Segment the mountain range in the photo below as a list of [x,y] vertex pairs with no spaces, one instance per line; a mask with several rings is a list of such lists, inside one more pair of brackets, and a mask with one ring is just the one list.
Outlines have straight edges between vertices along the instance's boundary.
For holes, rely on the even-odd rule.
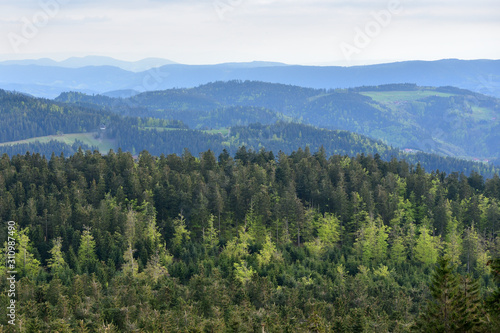
[[229,63],[214,65],[184,65],[161,59],[147,59],[137,62],[126,62],[103,57],[88,57],[84,58],[71,58],[65,61],[58,62],[48,59],[0,62],[0,88],[30,94],[37,97],[54,98],[65,91],[75,91],[91,94],[108,94],[119,97],[121,91],[128,91],[125,97],[135,93],[176,88],[191,88],[214,81],[249,80],[295,85],[320,89],[350,88],[366,85],[372,86],[395,83],[414,83],[420,86],[452,86],[492,96],[500,97],[500,60],[464,60],[450,59],[434,61],[409,61],[374,65],[346,67],[332,66],[304,66],[267,62]]

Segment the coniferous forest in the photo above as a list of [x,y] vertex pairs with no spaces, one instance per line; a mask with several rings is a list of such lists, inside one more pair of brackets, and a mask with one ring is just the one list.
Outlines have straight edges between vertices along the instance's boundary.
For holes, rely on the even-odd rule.
[[[135,160],[131,153],[119,151],[103,155],[97,152],[79,150],[69,158],[53,154],[49,159],[37,154],[2,156],[0,160],[0,216],[3,221],[15,221],[15,228],[1,227],[0,240],[6,245],[10,235],[16,238],[16,327],[9,326],[8,308],[0,307],[0,332],[428,332],[498,332],[500,328],[500,245],[498,235],[500,228],[500,179],[497,174],[487,179],[478,173],[444,173],[410,165],[403,160],[384,161],[377,155],[327,155],[323,148],[312,154],[308,148],[286,153],[241,148],[234,155],[225,151],[217,155],[208,150],[195,157],[187,149],[181,154],[156,157],[144,150]],[[3,277],[0,281],[2,290],[9,290],[9,281]],[[0,295],[2,304],[9,304],[7,292]],[[8,268],[2,265],[0,274],[5,275]]]

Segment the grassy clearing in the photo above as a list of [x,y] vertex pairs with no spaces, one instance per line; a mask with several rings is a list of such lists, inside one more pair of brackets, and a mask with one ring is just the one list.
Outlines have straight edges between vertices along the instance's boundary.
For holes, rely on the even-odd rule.
[[494,111],[490,109],[482,107],[476,106],[472,106],[473,116],[476,120],[481,120],[497,122],[495,121],[499,119],[498,118]]
[[72,133],[74,134],[53,135],[40,137],[36,137],[28,139],[23,140],[0,143],[0,146],[14,145],[19,144],[31,143],[37,141],[41,143],[47,143],[53,140],[62,142],[66,144],[72,145],[76,140],[79,140],[86,144],[90,146],[97,146],[99,150],[104,153],[108,152],[111,149],[116,149],[114,142],[111,140],[104,139],[104,140],[97,139],[94,137],[95,133]]
[[398,102],[413,101],[417,100],[431,96],[448,97],[453,96],[453,94],[438,92],[430,90],[418,90],[416,91],[381,91],[361,92],[360,94],[370,97],[374,100],[381,103],[391,103]]
[[229,129],[227,128],[224,128],[220,129],[204,130],[202,131],[208,134],[218,134],[220,133],[225,136],[226,135],[229,133]]
[[176,128],[158,127],[141,127],[138,129],[145,130],[150,130],[165,131],[182,130],[186,130],[181,128]]

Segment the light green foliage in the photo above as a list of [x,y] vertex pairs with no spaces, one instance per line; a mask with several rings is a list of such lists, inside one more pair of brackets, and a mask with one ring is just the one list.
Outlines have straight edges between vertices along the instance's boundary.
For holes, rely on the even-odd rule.
[[180,213],[178,218],[174,219],[173,224],[174,222],[174,237],[172,241],[173,246],[177,248],[178,247],[187,242],[190,240],[190,232],[187,228],[186,226],[186,222],[183,215],[181,214]]
[[407,199],[403,199],[403,196],[398,196],[397,200],[398,200],[397,210],[395,212],[395,216],[391,219],[390,224],[393,227],[402,225],[403,226],[407,225],[411,223],[414,223],[415,219],[413,207],[412,203]]
[[67,265],[64,259],[63,254],[61,250],[62,244],[62,239],[59,237],[53,240],[53,246],[49,252],[51,256],[48,260],[48,264],[47,265],[50,269],[52,274],[55,276],[61,274],[61,273],[67,266]]
[[133,209],[129,209],[127,213],[127,218],[125,226],[125,232],[124,237],[125,235],[125,240],[130,243],[135,243],[136,230],[136,226],[138,222],[137,219],[137,213]]
[[[168,275],[168,271],[166,267],[162,263],[162,259],[158,251],[152,255],[148,261],[146,268],[141,275],[146,276],[144,277],[151,279],[155,284],[158,280],[158,279],[165,275]],[[172,256],[167,254],[167,260],[168,264],[171,264],[173,260]]]
[[415,259],[421,262],[426,265],[432,265],[436,263],[438,259],[439,255],[439,251],[441,247],[440,239],[436,236],[432,236],[430,230],[428,230],[426,226],[420,226],[420,234],[417,240],[414,252],[415,252]]
[[133,246],[129,243],[127,248],[123,255],[124,263],[122,267],[122,271],[127,275],[134,277],[137,275],[138,271],[138,264],[136,259],[135,259],[133,255],[135,251],[132,247]]
[[249,236],[258,243],[262,243],[266,236],[267,232],[265,227],[262,222],[261,218],[256,213],[254,207],[253,200],[250,207],[245,216],[245,226],[248,231]]
[[304,243],[304,245],[312,256],[316,258],[318,258],[324,254],[325,246],[323,242],[318,238],[316,238],[312,240]]
[[248,283],[256,272],[255,271],[252,267],[248,267],[248,265],[246,261],[241,259],[240,263],[234,263],[235,273],[235,278],[244,285]]
[[373,261],[380,262],[386,258],[388,245],[387,241],[390,228],[384,225],[381,219],[374,220],[368,217],[364,227],[358,232],[358,237],[354,246],[361,250],[361,255],[364,263],[367,264]]
[[458,222],[456,218],[451,218],[447,226],[447,230],[445,248],[444,250],[445,254],[449,259],[452,265],[459,265],[460,261],[460,256],[462,252],[462,240],[461,233],[458,229]]
[[84,272],[88,272],[88,271],[93,269],[94,264],[96,263],[97,259],[95,252],[95,248],[96,244],[93,236],[91,233],[90,228],[85,228],[81,236],[80,241],[80,245],[78,251],[78,258],[81,270]]
[[29,228],[25,228],[18,231],[16,237],[17,245],[16,262],[16,266],[17,270],[21,272],[26,276],[33,278],[37,273],[40,266],[40,262],[34,256],[31,252],[31,245],[30,240],[28,236]]
[[260,267],[265,266],[270,264],[272,260],[277,262],[281,262],[282,261],[282,257],[281,255],[278,251],[275,245],[272,241],[270,235],[266,235],[266,239],[262,249],[257,255],[257,260]]
[[396,176],[396,183],[398,192],[391,195],[391,200],[396,200],[397,204],[397,208],[393,217],[390,222],[391,227],[400,226],[405,226],[409,224],[414,223],[415,219],[415,214],[411,200],[405,199],[406,187],[406,181],[398,176]]
[[212,249],[217,245],[218,241],[218,231],[215,229],[214,224],[214,217],[211,213],[210,215],[207,222],[207,227],[208,228],[204,229],[203,236],[203,240],[204,244],[207,249],[208,250]]
[[339,277],[343,279],[349,274],[349,272],[343,264],[340,264],[336,266],[336,271]]
[[489,223],[488,214],[488,208],[490,207],[491,201],[489,198],[484,196],[485,195],[480,194],[478,197],[480,214],[479,221],[479,225],[481,228],[485,228]]
[[315,228],[317,232],[317,237],[310,241],[304,243],[305,246],[312,255],[317,258],[321,256],[328,249],[334,247],[340,238],[340,223],[337,217],[330,213],[325,213],[325,215],[320,217],[314,222]]
[[318,233],[318,237],[323,244],[328,247],[332,247],[339,241],[340,237],[340,224],[338,218],[333,215],[334,214],[326,213],[323,217],[319,218],[318,222],[319,226],[317,231]]
[[486,251],[479,252],[477,255],[476,267],[475,268],[479,275],[490,274],[491,270],[489,265],[491,258],[489,250],[484,250]]
[[160,246],[161,242],[161,234],[158,230],[156,219],[156,209],[152,205],[148,204],[147,208],[144,213],[146,221],[145,229],[144,234],[149,243],[156,247]]
[[378,268],[374,269],[373,274],[378,277],[382,278],[386,278],[390,276],[390,271],[389,271],[387,266],[383,265],[380,265]]
[[393,263],[398,265],[403,263],[406,259],[407,258],[405,244],[404,246],[404,241],[402,237],[395,237],[397,238],[393,241],[392,246],[390,252],[390,256],[391,260]]
[[358,273],[355,275],[358,277],[360,277],[364,279],[368,279],[370,276],[370,268],[363,265],[359,265],[358,268]]
[[239,234],[238,232],[238,237],[233,238],[232,240],[227,243],[222,253],[224,255],[234,260],[239,259],[245,257],[250,253],[248,249],[251,241],[253,240],[251,236],[244,227],[240,227]]

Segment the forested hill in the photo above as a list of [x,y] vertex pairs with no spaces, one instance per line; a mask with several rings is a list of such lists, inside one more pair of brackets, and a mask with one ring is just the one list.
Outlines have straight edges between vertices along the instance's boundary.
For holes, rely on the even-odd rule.
[[[352,132],[319,129],[312,126],[290,122],[282,114],[257,106],[229,106],[210,111],[182,110],[181,104],[170,115],[174,114],[184,121],[142,117],[143,118],[122,116],[112,112],[114,105],[109,103],[112,99],[105,97],[96,97],[68,94],[66,98],[71,98],[72,103],[66,103],[34,98],[14,93],[2,92],[0,107],[5,116],[0,119],[1,128],[5,128],[0,146],[0,152],[8,152],[11,156],[17,153],[24,154],[28,151],[40,152],[49,157],[54,150],[58,156],[61,151],[76,152],[73,146],[75,140],[88,140],[84,149],[97,146],[105,153],[110,149],[128,151],[135,155],[146,149],[156,156],[175,153],[181,155],[186,148],[195,156],[209,149],[219,154],[225,149],[233,156],[243,145],[246,150],[258,151],[263,148],[277,153],[281,151],[288,153],[294,150],[309,148],[313,153],[323,148],[327,155],[338,154],[353,156],[357,154],[375,154],[388,161],[394,158],[403,158],[415,166],[419,161],[426,170],[438,170],[450,173],[456,171],[469,175],[473,170],[489,178],[497,171],[493,165],[479,163],[423,153],[406,154],[383,143]],[[207,130],[189,130],[183,122],[200,121]],[[100,105],[78,102],[82,98],[94,98],[103,102]],[[47,143],[35,143],[37,137],[51,135],[43,138]],[[284,86],[280,86],[283,93],[288,89],[303,89]],[[154,115],[162,116],[162,111],[147,111]],[[68,144],[61,150],[61,143],[47,140],[57,140]],[[84,136],[76,136],[67,133],[89,133]],[[33,138],[28,142],[17,142],[27,138]],[[129,107],[122,99],[119,105]],[[224,127],[216,130],[208,130],[220,126]],[[295,98],[301,98],[298,93],[294,93]],[[129,110],[136,110],[132,106]],[[259,124],[254,121],[264,122]]]
[[65,93],[58,97],[58,101],[85,103],[88,107],[93,104],[123,115],[157,117],[171,119],[181,119],[192,128],[231,126],[252,118],[256,110],[267,115],[262,122],[272,122],[276,119],[290,119],[322,128],[346,130],[368,136],[399,148],[408,148],[455,157],[477,158],[491,160],[500,159],[500,147],[495,143],[500,141],[500,100],[495,98],[452,87],[420,87],[413,84],[398,84],[331,90],[305,88],[294,86],[252,81],[229,81],[212,83],[189,89],[176,89],[144,93],[125,99],[116,99],[100,96],[90,96],[78,93]]
[[[55,332],[85,331],[92,332],[174,332],[191,331],[214,332],[371,332],[375,329],[381,332],[437,332],[444,324],[456,332],[499,332],[500,326],[499,261],[489,261],[499,257],[500,205],[500,177],[485,180],[478,173],[467,177],[462,174],[426,173],[420,168],[410,169],[406,162],[359,155],[354,158],[336,155],[329,158],[322,151],[312,154],[307,150],[275,154],[264,150],[257,153],[239,152],[234,156],[206,151],[198,159],[189,154],[155,157],[143,151],[136,162],[130,153],[78,152],[67,159],[53,155],[49,160],[37,154],[0,158],[0,219],[15,223],[0,229],[0,242],[5,242],[8,236],[16,238],[16,329],[9,328],[4,331]],[[7,306],[0,308],[0,324],[7,328]],[[9,280],[1,278],[0,289],[9,290]],[[0,294],[2,305],[10,301],[6,292]],[[0,276],[6,275],[6,266],[0,265]]]
[[115,121],[119,118],[115,114],[92,108],[83,108],[79,106],[65,103],[55,102],[51,100],[36,98],[17,93],[0,90],[0,113],[1,117],[0,122],[0,143],[56,134],[61,133],[92,132],[99,128],[100,124]]
[[36,96],[53,98],[65,91],[76,90],[93,94],[104,94],[119,90],[134,90],[138,91],[171,89],[177,87],[193,87],[215,81],[242,80],[252,80],[330,89],[335,88],[346,88],[364,85],[376,85],[411,82],[424,86],[455,86],[465,89],[500,97],[498,82],[500,77],[500,60],[467,60],[445,59],[436,61],[411,61],[373,65],[344,67],[334,66],[290,66],[282,64],[261,62],[245,63],[233,63],[213,65],[192,65],[172,64],[142,72],[134,73],[117,67],[124,67],[116,63],[113,68],[107,60],[92,61],[92,65],[79,68],[60,68],[61,64],[46,62],[0,63],[0,88],[5,89],[22,91]]

